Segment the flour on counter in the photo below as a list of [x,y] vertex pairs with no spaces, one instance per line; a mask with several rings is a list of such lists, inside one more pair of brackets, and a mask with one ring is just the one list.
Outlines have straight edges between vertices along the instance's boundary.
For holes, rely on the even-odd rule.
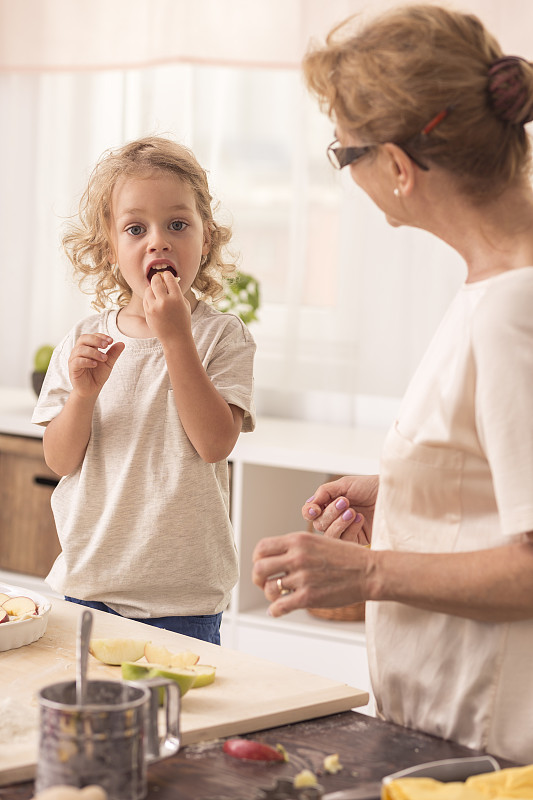
[[23,704],[11,698],[4,698],[0,700],[0,742],[5,743],[9,742],[14,743],[18,740],[22,740],[34,735],[37,733],[38,723],[38,709],[34,706],[27,704]]

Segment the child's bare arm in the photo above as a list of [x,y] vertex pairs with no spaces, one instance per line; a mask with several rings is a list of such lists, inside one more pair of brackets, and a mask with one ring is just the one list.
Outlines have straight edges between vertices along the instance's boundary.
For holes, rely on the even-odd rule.
[[226,458],[232,450],[242,428],[243,410],[227,403],[210,380],[198,355],[191,328],[191,308],[179,285],[179,281],[166,272],[154,277],[144,296],[144,307],[148,324],[162,344],[173,389],[175,403],[183,426],[191,442],[202,459],[212,463]]
[[189,337],[183,337],[177,342],[168,347],[163,346],[174,394],[175,403],[183,426],[191,442],[203,460],[212,463],[224,459],[230,454],[241,431],[244,413],[241,408],[227,403],[214,386],[207,374],[198,355],[191,333]]
[[43,446],[46,463],[57,474],[63,476],[69,474],[81,464],[90,438],[93,410],[98,396],[124,346],[121,342],[116,343],[105,353],[101,351],[112,343],[112,339],[102,334],[86,334],[79,337],[69,359],[69,373],[72,386],[72,390],[60,414],[48,424],[43,437]]

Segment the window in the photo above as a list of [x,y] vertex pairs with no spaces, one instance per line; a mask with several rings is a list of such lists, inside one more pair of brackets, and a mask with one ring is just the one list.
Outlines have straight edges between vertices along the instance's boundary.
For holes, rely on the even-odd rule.
[[[4,341],[13,341],[1,379],[8,385],[27,386],[33,350],[44,342],[57,343],[77,319],[90,312],[89,299],[82,296],[71,278],[70,267],[59,246],[63,219],[74,212],[92,166],[104,150],[148,133],[168,135],[191,147],[207,170],[213,195],[221,204],[221,213],[232,221],[235,247],[241,254],[240,268],[258,277],[263,299],[259,321],[251,327],[258,344],[256,375],[260,411],[271,413],[267,400],[275,396],[275,413],[287,413],[295,395],[314,395],[327,418],[331,405],[327,398],[350,398],[357,394],[400,395],[457,283],[457,271],[449,270],[450,251],[420,232],[388,229],[379,210],[356,188],[347,172],[332,171],[324,153],[334,127],[308,95],[298,70],[177,64],[136,70],[68,73],[0,74],[0,101],[11,123],[0,131],[0,151],[8,155],[0,195],[1,238],[6,244],[2,274],[4,287],[1,323]],[[441,277],[429,272],[428,260],[443,262]]]

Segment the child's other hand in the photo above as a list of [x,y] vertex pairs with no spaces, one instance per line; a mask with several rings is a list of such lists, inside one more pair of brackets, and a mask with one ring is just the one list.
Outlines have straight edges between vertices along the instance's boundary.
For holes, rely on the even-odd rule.
[[[109,347],[113,342],[112,338],[102,334],[83,334],[78,339],[69,359],[69,374],[73,388],[81,397],[90,397],[98,394],[108,378],[114,365],[126,346],[123,342],[118,342]],[[105,353],[101,350],[109,348]]]
[[191,305],[182,292],[179,282],[168,270],[154,276],[150,284],[146,289],[143,300],[143,305],[147,324],[154,335],[162,342],[176,336],[181,336],[191,332]]

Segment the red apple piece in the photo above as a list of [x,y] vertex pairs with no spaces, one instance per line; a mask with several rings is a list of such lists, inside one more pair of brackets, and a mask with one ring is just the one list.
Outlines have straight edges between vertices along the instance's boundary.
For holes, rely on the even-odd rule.
[[16,616],[24,614],[34,614],[37,610],[37,605],[32,599],[26,596],[14,596],[2,603],[2,608],[11,616]]
[[0,605],[10,598],[10,597],[8,594],[1,592],[0,593]]
[[4,609],[0,607],[0,624],[9,621],[9,617],[8,613]]
[[227,754],[236,758],[260,761],[285,761],[286,758],[283,752],[268,745],[254,740],[242,739],[229,739],[224,742],[223,751]]

